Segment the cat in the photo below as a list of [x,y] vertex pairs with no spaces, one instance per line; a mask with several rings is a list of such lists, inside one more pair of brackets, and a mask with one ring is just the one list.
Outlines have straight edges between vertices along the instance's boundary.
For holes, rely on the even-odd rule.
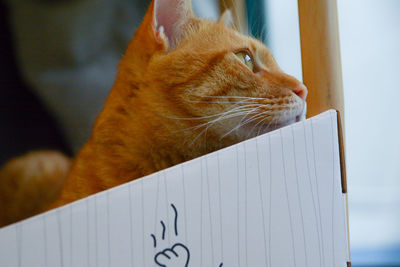
[[[91,137],[77,155],[64,182],[70,160],[56,153],[40,159],[44,152],[37,152],[10,162],[0,172],[0,180],[6,181],[13,171],[23,176],[35,177],[55,175],[58,171],[58,180],[46,185],[38,184],[37,192],[42,192],[49,188],[54,192],[51,197],[44,198],[38,193],[29,199],[13,199],[13,194],[3,192],[20,190],[24,187],[10,189],[4,188],[0,190],[0,203],[13,203],[11,210],[0,215],[12,214],[11,218],[3,219],[5,224],[30,216],[38,212],[59,206],[200,156],[300,120],[305,116],[307,89],[301,82],[281,70],[266,46],[256,39],[243,35],[234,29],[231,12],[226,11],[217,22],[199,18],[194,15],[189,0],[152,0],[141,25],[130,42],[121,61],[115,83],[95,123]],[[53,169],[36,169],[31,172],[20,173],[25,161],[32,161],[31,166],[49,164],[56,158],[58,162]],[[30,210],[22,209],[24,202],[34,203]],[[13,178],[19,180],[30,180],[21,178]]]

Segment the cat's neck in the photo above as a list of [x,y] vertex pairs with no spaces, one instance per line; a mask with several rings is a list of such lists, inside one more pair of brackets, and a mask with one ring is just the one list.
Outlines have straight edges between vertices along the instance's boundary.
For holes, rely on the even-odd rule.
[[[95,150],[99,161],[102,161],[97,165],[106,166],[108,175],[118,179],[116,175],[123,176],[120,178],[132,180],[140,177],[169,167],[202,155],[215,149],[211,148],[204,150],[196,147],[197,143],[192,144],[194,132],[186,129],[191,126],[186,123],[188,122],[173,118],[177,115],[170,113],[170,103],[153,103],[151,94],[143,93],[146,88],[138,88],[129,95],[126,92],[125,97],[121,97],[121,92],[111,93],[106,106],[97,121],[91,139],[87,145],[91,150]],[[123,90],[120,86],[115,86],[114,91]],[[101,175],[105,174],[103,169]]]

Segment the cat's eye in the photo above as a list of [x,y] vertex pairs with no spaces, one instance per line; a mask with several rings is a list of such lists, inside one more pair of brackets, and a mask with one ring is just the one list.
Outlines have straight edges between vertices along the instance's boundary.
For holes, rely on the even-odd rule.
[[238,51],[240,52],[236,52],[235,54],[241,62],[247,66],[248,68],[254,72],[255,70],[255,66],[252,58],[247,51]]

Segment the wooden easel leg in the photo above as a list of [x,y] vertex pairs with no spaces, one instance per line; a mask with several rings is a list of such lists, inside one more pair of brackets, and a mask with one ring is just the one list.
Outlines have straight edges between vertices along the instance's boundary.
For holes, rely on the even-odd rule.
[[303,79],[304,84],[308,87],[309,94],[307,99],[308,107],[308,117],[313,116],[329,109],[337,109],[341,114],[343,126],[344,110],[343,88],[338,25],[337,4],[336,0],[298,0],[301,48]]

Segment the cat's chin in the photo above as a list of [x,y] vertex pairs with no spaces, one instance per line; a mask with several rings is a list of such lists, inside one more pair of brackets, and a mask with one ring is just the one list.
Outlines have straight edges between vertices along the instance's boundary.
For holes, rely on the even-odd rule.
[[305,120],[305,114],[301,114],[291,119],[283,121],[279,121],[273,124],[269,123],[261,125],[256,123],[250,123],[242,127],[239,132],[240,138],[241,139],[245,140],[251,138],[273,131],[292,124],[298,122]]
[[300,115],[293,118],[293,119],[282,122],[277,123],[271,127],[271,129],[269,131],[277,130],[278,129],[292,124],[303,120],[306,119],[302,116]]

